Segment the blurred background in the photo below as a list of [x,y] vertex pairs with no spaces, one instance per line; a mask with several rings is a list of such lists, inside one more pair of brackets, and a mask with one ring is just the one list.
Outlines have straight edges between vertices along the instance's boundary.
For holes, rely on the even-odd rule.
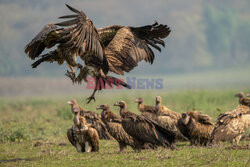
[[135,70],[124,76],[135,76],[143,78],[164,78],[164,89],[172,90],[181,89],[214,88],[239,88],[237,89],[249,88],[250,80],[250,0],[244,0],[237,1],[233,0],[188,0],[190,1],[182,0],[177,1],[173,0],[159,0],[155,1],[147,0],[68,0],[11,0],[0,0],[0,96],[47,95],[85,93],[84,86],[72,85],[71,81],[63,75],[66,71],[65,66],[59,66],[56,64],[45,63],[40,65],[37,69],[32,69],[30,65],[32,62],[24,53],[24,47],[40,30],[44,25],[50,22],[58,22],[58,17],[62,15],[70,13],[64,4],[67,3],[80,10],[83,10],[98,28],[114,24],[133,26],[141,26],[154,23],[155,20],[170,27],[172,31],[169,37],[165,39],[166,48],[160,53],[155,49],[156,58],[154,64],[150,65],[142,62]]

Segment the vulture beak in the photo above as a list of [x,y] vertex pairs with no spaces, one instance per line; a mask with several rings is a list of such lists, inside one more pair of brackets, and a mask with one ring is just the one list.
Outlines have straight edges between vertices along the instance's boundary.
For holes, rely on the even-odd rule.
[[68,104],[72,105],[73,104],[72,101],[68,101]]
[[100,106],[99,105],[96,109],[98,110],[99,109],[104,109]]
[[120,106],[119,102],[117,102],[113,105],[116,106]]
[[139,102],[139,99],[135,99],[134,102],[137,103]]

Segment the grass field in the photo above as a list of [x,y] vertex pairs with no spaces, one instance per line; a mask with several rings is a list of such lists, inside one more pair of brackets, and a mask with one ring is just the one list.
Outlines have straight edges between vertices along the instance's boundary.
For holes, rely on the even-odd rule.
[[[238,149],[226,149],[231,143],[224,143],[219,147],[214,148],[198,147],[191,147],[188,142],[184,142],[176,143],[178,150],[173,151],[162,148],[155,150],[144,150],[140,153],[135,153],[131,148],[127,148],[124,152],[119,153],[118,142],[100,140],[100,149],[99,153],[90,153],[80,154],[76,152],[75,148],[71,146],[66,137],[66,130],[72,126],[72,115],[67,101],[72,97],[61,96],[62,97],[40,97],[26,98],[0,97],[0,166],[97,166],[250,166],[250,150]],[[250,89],[239,90],[233,89],[229,89],[215,90],[195,90],[177,91],[166,93],[165,91],[144,93],[143,91],[136,91],[137,93],[124,92],[111,94],[106,92],[97,96],[97,102],[85,105],[85,97],[80,97],[76,98],[82,107],[92,111],[99,112],[95,110],[97,105],[106,103],[111,106],[111,110],[117,113],[119,109],[112,106],[115,102],[122,99],[126,101],[130,110],[137,113],[136,105],[133,101],[135,98],[140,96],[144,98],[146,104],[154,105],[155,96],[162,95],[163,103],[173,110],[179,113],[194,109],[199,110],[210,115],[215,122],[217,116],[221,113],[235,108],[238,104],[238,100],[232,96],[239,91],[249,92]],[[241,145],[250,144],[250,141],[241,141]]]

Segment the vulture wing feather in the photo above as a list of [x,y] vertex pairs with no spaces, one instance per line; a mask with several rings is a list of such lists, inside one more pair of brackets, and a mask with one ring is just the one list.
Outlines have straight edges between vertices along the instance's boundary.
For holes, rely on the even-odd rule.
[[101,60],[103,60],[103,49],[97,30],[90,19],[86,16],[84,12],[78,10],[66,4],[67,7],[72,11],[78,15],[70,15],[58,17],[63,19],[74,18],[71,20],[69,20],[58,23],[55,25],[66,27],[71,29],[71,31],[67,34],[63,34],[66,35],[61,38],[64,39],[70,39],[65,43],[60,46],[66,50],[64,51],[68,50],[65,48],[70,48],[69,51],[76,51],[75,54],[82,47],[87,52],[92,52]]
[[165,38],[169,35],[170,31],[169,27],[166,25],[158,25],[158,23],[154,24],[141,27],[123,27],[118,30],[116,34],[112,40],[105,49],[105,54],[107,58],[109,65],[111,71],[117,74],[123,75],[125,71],[128,72],[138,65],[138,61],[139,62],[143,60],[152,64],[154,60],[154,53],[149,45],[161,52],[161,48],[157,44],[164,46],[166,45],[162,39]]

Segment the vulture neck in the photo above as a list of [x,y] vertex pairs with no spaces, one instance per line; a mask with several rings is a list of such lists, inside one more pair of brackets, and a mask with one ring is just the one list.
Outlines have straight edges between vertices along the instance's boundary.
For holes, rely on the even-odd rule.
[[111,108],[107,107],[102,111],[110,111],[110,109]]
[[125,104],[124,106],[120,108],[120,115],[123,119],[126,115],[127,111],[127,106]]
[[78,127],[80,126],[80,122],[79,118],[80,116],[80,112],[76,112],[78,113],[75,113],[74,120],[73,120],[75,125]]
[[138,108],[141,112],[144,108],[144,102],[142,101],[143,102],[139,102],[138,104]]
[[156,108],[156,112],[158,112],[161,106],[161,101],[157,101],[156,103],[155,110]]
[[239,99],[239,103],[242,104],[244,103],[244,99],[245,97],[244,96],[240,96]]

